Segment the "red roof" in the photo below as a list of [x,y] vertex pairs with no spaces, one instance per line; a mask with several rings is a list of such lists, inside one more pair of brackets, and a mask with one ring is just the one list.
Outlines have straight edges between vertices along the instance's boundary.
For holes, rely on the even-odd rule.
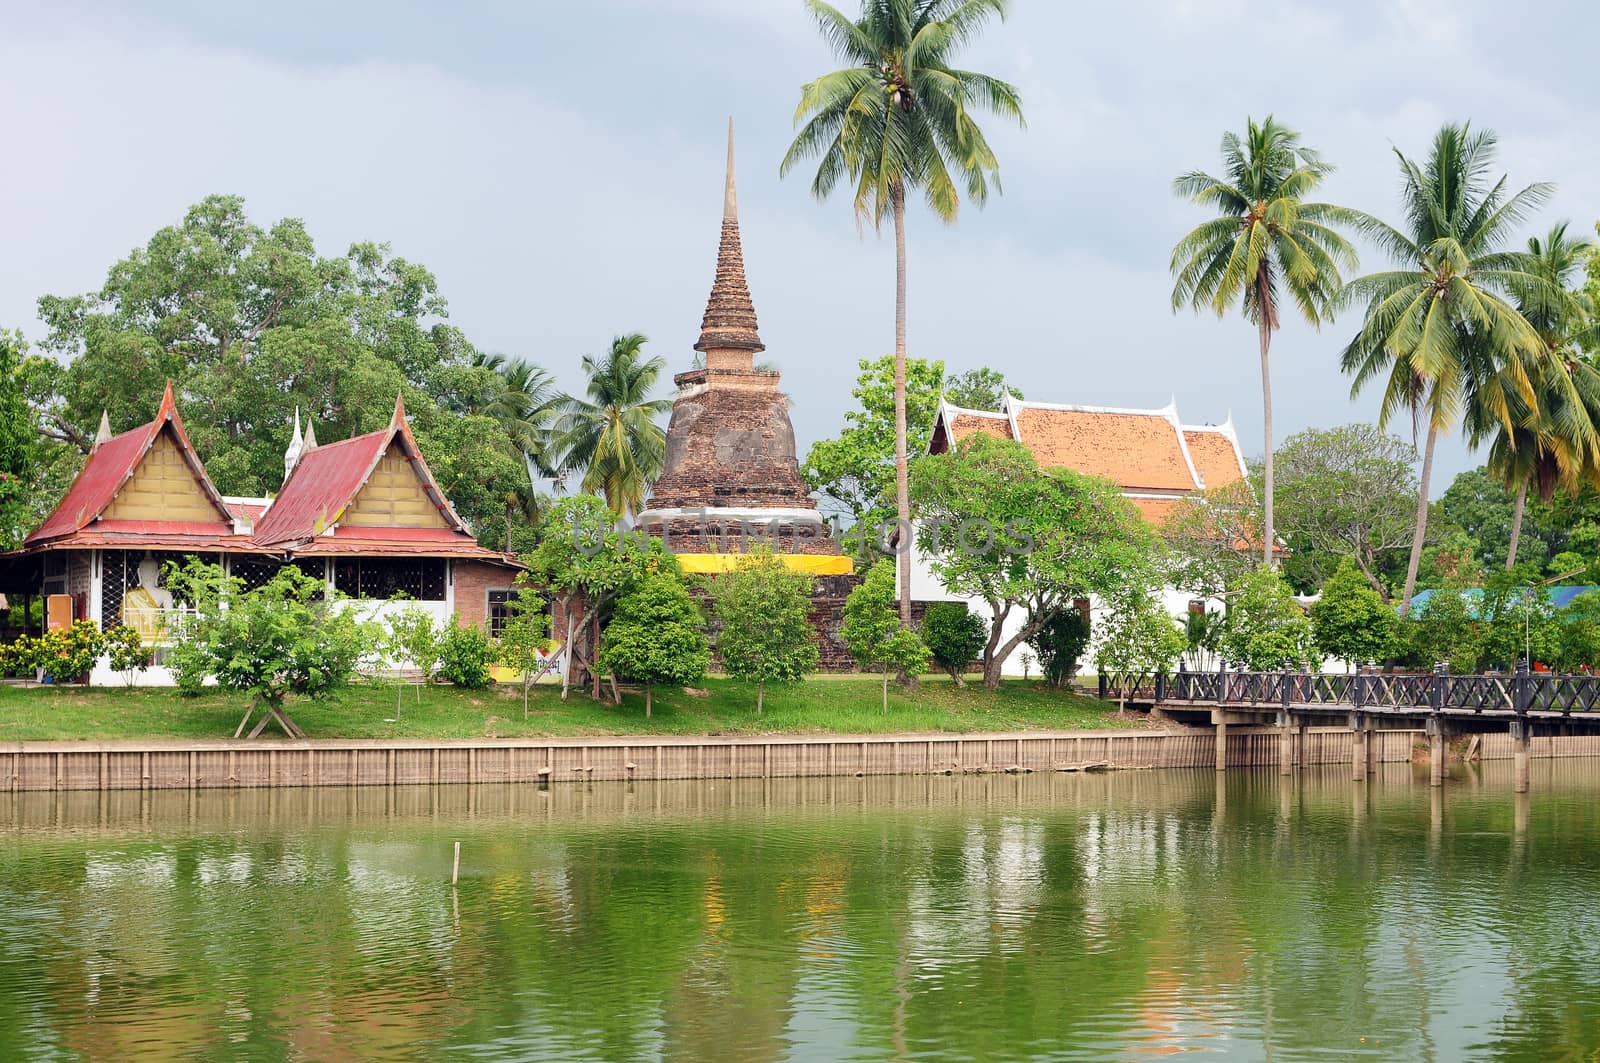
[[392,426],[331,444],[323,444],[303,454],[271,507],[255,526],[254,537],[259,543],[283,543],[313,538],[334,522],[382,456],[392,434]]
[[[164,426],[170,424],[181,453],[195,474],[198,483],[217,508],[219,517],[230,512],[211,482],[192,447],[176,409],[172,387],[169,380],[156,418],[144,426],[119,434],[95,446],[63,498],[47,519],[25,541],[25,546],[55,539],[83,530],[98,518],[132,475],[143,456],[155,442]],[[117,522],[128,530],[164,534],[231,535],[231,522],[220,520],[197,527],[193,522]]]

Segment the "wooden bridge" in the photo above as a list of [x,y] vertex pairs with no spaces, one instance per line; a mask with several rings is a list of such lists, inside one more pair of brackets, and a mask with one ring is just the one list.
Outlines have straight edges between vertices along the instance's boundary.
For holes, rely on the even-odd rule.
[[1373,772],[1371,733],[1378,729],[1423,730],[1429,739],[1432,785],[1443,785],[1450,735],[1507,731],[1513,740],[1516,791],[1528,790],[1529,742],[1534,735],[1600,731],[1600,676],[1535,673],[1520,665],[1514,673],[1493,675],[1453,675],[1441,664],[1430,674],[1395,674],[1367,668],[1351,673],[1217,671],[1100,675],[1099,697],[1153,707],[1182,722],[1209,722],[1217,731],[1216,769],[1226,771],[1227,727],[1273,723],[1280,729],[1280,772],[1293,773],[1295,743],[1312,723],[1344,722],[1353,734],[1353,778],[1366,780]]

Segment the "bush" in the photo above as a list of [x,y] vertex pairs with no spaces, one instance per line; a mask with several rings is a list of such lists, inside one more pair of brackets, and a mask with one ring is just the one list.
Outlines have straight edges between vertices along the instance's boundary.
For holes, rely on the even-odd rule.
[[980,655],[988,639],[988,626],[982,618],[972,612],[964,602],[932,602],[928,607],[921,626],[921,635],[936,664],[950,674],[958,686],[966,686],[962,674]]
[[88,620],[76,620],[67,628],[48,631],[34,642],[34,665],[59,682],[73,680],[87,673],[98,659],[101,653],[102,637],[96,624]]
[[118,624],[105,632],[104,645],[109,657],[110,668],[123,675],[126,685],[132,686],[138,673],[149,667],[153,659],[152,649],[145,644],[141,635],[135,628],[125,624]]
[[477,625],[459,626],[453,615],[439,643],[439,674],[447,681],[456,686],[468,689],[483,689],[491,680],[490,669],[495,657],[494,649],[482,628]]
[[1290,589],[1274,568],[1263,565],[1245,577],[1238,594],[1228,602],[1220,644],[1225,660],[1253,671],[1272,671],[1309,661],[1315,654],[1312,626],[1296,602]]
[[618,601],[614,617],[605,629],[605,639],[598,659],[601,666],[624,679],[646,685],[646,717],[651,715],[655,683],[683,686],[701,679],[710,661],[701,612],[676,573],[667,568],[645,574]]
[[1311,606],[1310,613],[1316,645],[1323,655],[1339,658],[1358,666],[1364,662],[1384,661],[1394,653],[1399,624],[1397,613],[1373,588],[1350,560],[1346,558],[1324,585],[1319,600]]
[[13,643],[0,647],[0,672],[7,676],[16,677],[33,678],[36,672],[37,646],[38,638],[24,633],[19,635]]
[[1029,642],[1037,654],[1042,677],[1057,688],[1069,686],[1077,672],[1079,661],[1088,645],[1091,631],[1088,619],[1075,608],[1068,608],[1055,614]]

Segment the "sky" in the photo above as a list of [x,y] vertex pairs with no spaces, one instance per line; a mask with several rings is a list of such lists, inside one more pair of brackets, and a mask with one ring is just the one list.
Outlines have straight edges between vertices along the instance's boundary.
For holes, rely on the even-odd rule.
[[[534,360],[577,389],[579,360],[622,332],[641,331],[675,371],[688,368],[712,274],[720,218],[726,118],[736,121],[739,199],[746,265],[768,355],[783,371],[801,451],[841,427],[858,359],[892,351],[894,261],[891,234],[859,230],[847,198],[814,201],[805,172],[778,177],[802,83],[837,66],[798,0],[588,0],[584,4],[367,2],[234,5],[201,1],[6,3],[0,51],[0,324],[42,339],[36,299],[98,289],[109,266],[208,193],[242,194],[257,224],[302,217],[325,255],[370,238],[435,272],[455,323],[480,347]],[[1501,135],[1501,166],[1515,186],[1546,179],[1559,187],[1528,235],[1564,218],[1589,233],[1600,213],[1600,101],[1591,70],[1600,12],[1591,2],[1383,2],[1246,4],[1237,0],[1128,0],[1114,5],[1012,0],[1010,15],[969,49],[961,64],[1014,82],[1024,98],[1026,130],[990,118],[985,127],[1000,160],[1004,193],[945,227],[919,207],[908,218],[910,352],[957,370],[993,366],[1033,400],[1156,409],[1175,399],[1186,424],[1234,419],[1248,455],[1261,453],[1260,382],[1255,330],[1241,318],[1171,312],[1170,248],[1204,213],[1170,193],[1176,173],[1216,167],[1221,133],[1272,112],[1337,165],[1324,198],[1395,219],[1399,181],[1394,149],[1421,156],[1440,123],[1468,119]],[[1351,399],[1336,354],[1356,326],[1353,316],[1316,330],[1290,317],[1272,348],[1277,434],[1376,417],[1376,393]],[[1455,440],[1440,448],[1434,492],[1478,460]],[[1387,265],[1368,249],[1363,268]]]

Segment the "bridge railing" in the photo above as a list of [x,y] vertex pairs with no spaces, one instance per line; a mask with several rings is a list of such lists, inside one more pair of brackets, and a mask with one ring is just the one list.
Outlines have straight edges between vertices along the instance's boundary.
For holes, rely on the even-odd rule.
[[1180,670],[1174,673],[1110,673],[1099,676],[1099,696],[1104,699],[1137,701],[1154,704],[1320,706],[1425,711],[1600,713],[1600,676],[1529,672],[1524,667],[1511,674],[1451,676],[1442,666],[1430,674],[1397,674],[1366,670],[1356,673],[1324,673],[1300,671],[1257,672],[1221,669],[1203,672]]

